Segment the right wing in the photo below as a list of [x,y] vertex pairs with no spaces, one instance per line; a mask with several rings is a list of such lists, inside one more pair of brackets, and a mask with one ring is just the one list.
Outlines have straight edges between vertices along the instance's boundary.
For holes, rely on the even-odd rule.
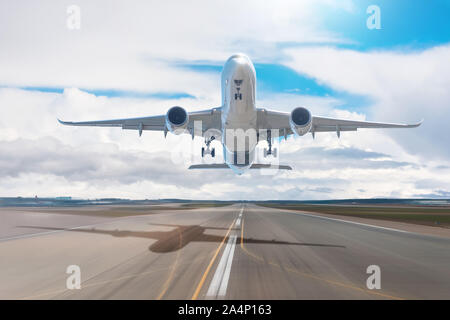
[[423,120],[417,123],[413,124],[404,124],[388,123],[365,121],[360,121],[340,119],[330,118],[325,117],[313,116],[312,122],[313,130],[316,132],[336,132],[337,128],[343,131],[355,131],[359,128],[414,128],[420,126]]
[[[312,116],[312,126],[310,131],[313,135],[316,132],[333,132],[348,131],[355,131],[359,128],[412,128],[420,126],[423,120],[414,124],[400,124],[350,120],[322,117],[316,116]],[[273,111],[264,109],[258,109],[258,129],[276,129],[280,130],[280,136],[286,135],[287,136],[294,133],[291,129],[289,121],[290,113],[286,112]]]
[[[74,122],[57,120],[63,125],[76,126],[85,126],[108,127],[119,127],[123,129],[134,130],[138,130],[141,134],[142,130],[161,131],[167,132],[165,120],[165,115],[158,115],[158,116],[118,119],[110,120],[88,121]],[[187,127],[188,131],[186,132],[192,132],[194,128],[194,123],[197,121],[201,121],[202,127],[202,132],[195,131],[194,135],[202,136],[205,131],[209,129],[221,129],[221,108],[214,108],[206,110],[193,112],[189,112],[189,122]]]

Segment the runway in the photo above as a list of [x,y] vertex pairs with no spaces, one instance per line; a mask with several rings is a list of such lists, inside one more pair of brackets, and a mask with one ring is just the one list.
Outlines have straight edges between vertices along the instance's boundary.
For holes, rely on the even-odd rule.
[[[150,211],[134,216],[106,217],[94,214],[58,214],[57,210],[41,208],[36,212],[28,210],[0,210],[0,299],[450,299],[450,238],[432,236],[321,217],[306,213],[262,207],[251,204],[236,204],[231,206],[188,209]],[[65,271],[70,264],[81,268],[81,289],[68,290],[65,283],[70,275]],[[381,271],[381,289],[367,289],[366,282],[369,276],[366,269],[371,265],[378,265]]]

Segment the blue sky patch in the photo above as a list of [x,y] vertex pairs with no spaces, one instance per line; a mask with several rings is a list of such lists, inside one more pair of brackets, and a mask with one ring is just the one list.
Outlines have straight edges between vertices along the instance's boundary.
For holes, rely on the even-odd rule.
[[[322,20],[322,26],[326,31],[330,31],[350,41],[350,43],[338,45],[338,47],[345,47],[363,51],[375,49],[388,49],[397,48],[409,50],[425,49],[434,46],[450,42],[450,0],[434,0],[430,1],[416,0],[361,0],[354,2],[354,10],[349,11],[336,7],[325,5],[316,7],[317,14]],[[368,29],[366,24],[367,18],[372,15],[365,12],[370,5],[377,5],[380,9],[380,15],[381,29]]]
[[256,63],[255,68],[257,76],[258,90],[265,92],[279,92],[317,96],[329,96],[334,94],[334,91],[330,88],[324,85],[320,84],[312,78],[302,75],[290,68],[279,64],[260,64]]
[[[313,96],[322,97],[332,97],[340,100],[342,104],[336,105],[337,108],[352,111],[361,111],[373,103],[369,97],[356,95],[345,92],[337,91],[324,84],[319,83],[313,78],[303,75],[288,67],[280,64],[254,63],[257,79],[257,97],[263,99],[267,96],[276,93]],[[205,62],[192,62],[194,63],[177,64],[178,67],[185,68],[198,72],[207,72],[219,74],[222,70],[222,65]]]
[[64,90],[64,88],[52,87],[19,87],[19,89],[30,91],[36,91],[48,93],[57,93],[62,94]]
[[[280,64],[271,64],[255,63],[254,65],[257,77],[257,88],[258,92],[268,92],[287,93],[318,96],[326,96],[333,95],[335,92],[330,88],[325,85],[319,83],[311,78],[301,74],[290,68]],[[186,68],[198,72],[204,72],[221,73],[223,66],[221,65],[208,64],[206,61],[205,63],[197,63],[179,64],[178,67]]]
[[149,92],[151,93],[117,90],[111,89],[97,90],[79,89],[97,96],[115,97],[132,98],[145,98],[168,99],[194,98],[195,96],[182,92]]
[[[111,98],[117,97],[128,98],[139,98],[143,99],[147,98],[162,99],[175,99],[190,98],[194,99],[195,96],[182,92],[139,92],[122,90],[108,89],[86,89],[80,88],[80,90],[97,96],[105,96]],[[64,88],[54,87],[20,87],[20,89],[30,91],[36,91],[48,93],[56,93],[61,94],[64,92]]]

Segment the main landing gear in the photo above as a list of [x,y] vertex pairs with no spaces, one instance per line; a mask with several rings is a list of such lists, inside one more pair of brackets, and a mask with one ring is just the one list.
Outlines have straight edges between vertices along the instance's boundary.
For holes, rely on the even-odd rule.
[[210,154],[214,159],[215,155],[215,148],[210,148],[210,145],[213,140],[215,140],[215,138],[214,136],[210,136],[212,137],[208,139],[205,139],[206,148],[202,146],[201,153],[202,159],[205,155]]
[[277,157],[277,148],[273,148],[273,151],[272,149],[272,145],[271,130],[267,130],[267,141],[269,148],[264,148],[264,157],[271,155],[275,158]]

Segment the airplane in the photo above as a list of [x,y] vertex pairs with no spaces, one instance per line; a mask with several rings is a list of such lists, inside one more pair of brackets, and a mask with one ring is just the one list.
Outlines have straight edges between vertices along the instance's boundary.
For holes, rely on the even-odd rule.
[[163,131],[166,138],[168,132],[175,134],[190,134],[193,138],[199,136],[205,139],[205,145],[201,150],[202,157],[209,155],[215,158],[215,148],[210,148],[211,142],[215,140],[222,142],[224,163],[197,164],[191,165],[188,169],[215,169],[230,168],[239,175],[243,173],[248,169],[260,169],[273,168],[283,170],[292,170],[291,166],[260,163],[255,163],[255,150],[259,141],[267,141],[268,148],[264,148],[264,157],[277,158],[277,149],[271,147],[275,138],[286,138],[291,135],[303,136],[310,132],[314,139],[317,132],[335,132],[339,138],[342,131],[355,131],[359,128],[412,128],[420,126],[423,121],[412,124],[399,124],[339,119],[312,115],[306,107],[296,107],[290,113],[271,110],[256,107],[256,74],[254,66],[249,57],[241,53],[230,56],[223,67],[221,78],[221,88],[222,102],[221,106],[201,111],[189,112],[179,106],[172,107],[163,115],[123,119],[93,121],[73,122],[57,120],[63,125],[78,126],[118,127],[123,129],[138,130],[140,137],[144,130]]

